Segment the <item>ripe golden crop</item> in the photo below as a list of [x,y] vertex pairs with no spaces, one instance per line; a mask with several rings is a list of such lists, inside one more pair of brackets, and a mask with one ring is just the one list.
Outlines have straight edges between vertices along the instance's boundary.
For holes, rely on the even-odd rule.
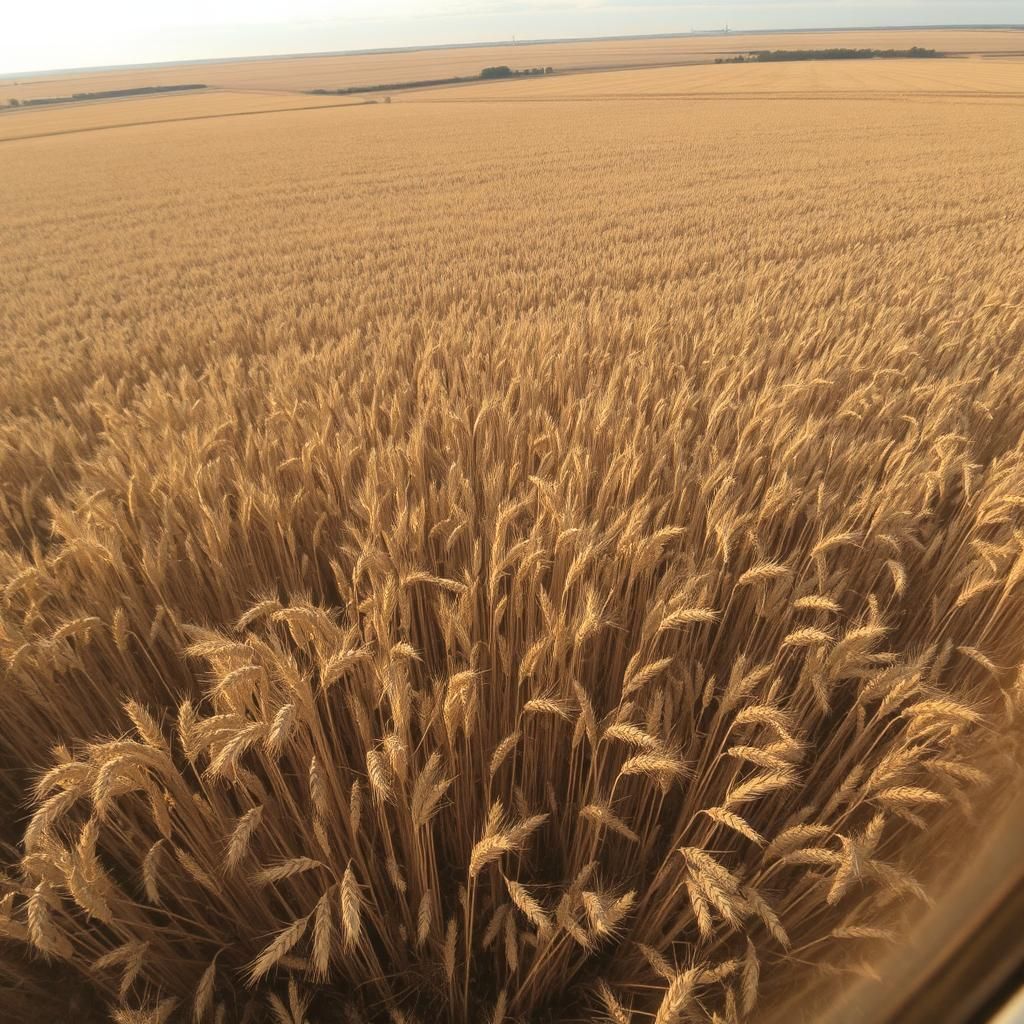
[[[1024,268],[1022,66],[953,63],[913,66],[705,68],[526,83],[518,102],[489,85],[370,105],[122,127],[0,144],[0,359],[0,855],[0,1014],[147,1021],[729,1021],[765,1019],[786,995],[822,1010],[835,986],[876,964],[959,863],[1020,777],[1024,692]],[[713,71],[720,95],[697,95]]]

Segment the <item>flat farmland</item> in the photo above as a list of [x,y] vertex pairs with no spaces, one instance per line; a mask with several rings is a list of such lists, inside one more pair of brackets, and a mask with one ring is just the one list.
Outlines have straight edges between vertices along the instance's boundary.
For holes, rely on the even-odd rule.
[[1,124],[52,128],[0,144],[0,801],[0,1018],[152,1021],[538,1021],[825,1020],[835,989],[874,971],[966,860],[1022,774],[1024,570],[1024,65],[953,60],[645,69],[428,90],[382,102],[285,109],[308,98],[222,92],[12,113]]
[[1024,30],[885,29],[820,32],[764,33],[607,40],[453,48],[330,56],[295,56],[171,65],[0,78],[0,100],[63,96],[81,92],[194,82],[227,89],[284,90],[329,89],[475,75],[485,66],[507,64],[515,68],[553,66],[557,71],[702,62],[758,49],[819,49],[829,47],[900,49],[918,46],[959,54],[1024,54]]
[[[509,81],[471,83],[399,92],[390,97],[394,104],[558,102],[632,99],[690,101],[738,98],[809,100],[871,98],[892,103],[907,100],[966,100],[977,97],[1014,102],[1024,99],[1024,63],[1004,60],[994,61],[945,60],[941,61],[895,60],[882,62],[804,62],[763,65],[695,66],[622,70]],[[292,92],[216,90],[149,96],[0,111],[0,141],[178,121],[256,115],[330,107],[376,105],[384,98],[376,95],[318,96]]]
[[365,101],[356,97],[321,97],[295,93],[243,92],[204,90],[191,93],[131,97],[31,108],[22,108],[0,112],[0,142],[128,126],[136,126],[300,109],[354,105]]
[[1024,99],[1024,71],[1019,63],[1006,61],[936,60],[909,59],[877,61],[814,61],[720,66],[710,65],[600,72],[549,78],[530,78],[438,87],[396,95],[395,101],[442,102],[481,102],[649,98],[684,99],[745,97],[766,99],[869,98],[899,102],[910,99],[967,99],[973,96],[1013,100]]

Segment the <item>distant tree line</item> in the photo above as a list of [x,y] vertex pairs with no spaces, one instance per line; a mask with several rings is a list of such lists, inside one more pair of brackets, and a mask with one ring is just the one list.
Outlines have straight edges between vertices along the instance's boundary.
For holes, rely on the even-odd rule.
[[14,99],[9,100],[9,106],[14,107],[57,104],[77,101],[114,98],[148,94],[202,89],[206,88],[206,84],[181,84],[179,85],[151,86],[89,92],[75,93],[70,96],[46,98],[35,98],[22,100]]
[[519,76],[540,75],[553,73],[553,67],[537,67],[526,69],[513,69],[505,65],[484,68],[479,77],[485,79],[505,78]]
[[335,89],[325,89],[321,88],[309,90],[310,95],[349,95],[362,93],[387,92],[477,81],[537,75],[553,74],[553,67],[540,67],[518,70],[503,65],[484,68],[478,75],[449,77],[445,78],[372,85],[353,86]]
[[724,64],[762,62],[780,62],[824,60],[933,58],[944,57],[945,53],[917,46],[904,50],[891,49],[887,50],[869,49],[837,48],[814,50],[792,50],[754,51],[728,58],[715,58],[715,64]]
[[372,85],[364,85],[333,89],[320,88],[309,90],[309,94],[316,95],[350,95],[354,94],[401,90],[459,83],[479,80],[477,76],[461,76],[444,78]]

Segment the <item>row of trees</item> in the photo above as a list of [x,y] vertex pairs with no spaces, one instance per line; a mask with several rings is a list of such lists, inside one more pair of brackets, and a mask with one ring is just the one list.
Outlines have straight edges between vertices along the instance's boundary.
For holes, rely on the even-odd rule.
[[315,95],[346,95],[376,92],[387,92],[463,83],[482,79],[487,80],[550,74],[554,72],[553,67],[538,67],[526,69],[514,69],[505,65],[483,68],[479,75],[467,76],[457,76],[445,78],[372,85],[353,86],[336,89],[314,89],[309,92]]
[[552,74],[554,70],[552,67],[538,67],[526,69],[513,69],[506,65],[483,68],[479,78],[487,79],[508,78],[508,77]]
[[945,56],[940,51],[915,46],[909,49],[901,50],[891,49],[887,50],[842,48],[832,48],[816,50],[792,50],[756,51],[727,58],[715,58],[715,64],[724,64],[758,62],[778,62],[820,60],[919,58],[933,58]]
[[21,100],[14,98],[9,99],[8,106],[12,107],[46,105],[88,100],[117,98],[148,94],[202,89],[206,88],[205,84],[190,83],[177,85],[151,86],[99,91],[75,93],[70,96],[56,97],[44,97]]

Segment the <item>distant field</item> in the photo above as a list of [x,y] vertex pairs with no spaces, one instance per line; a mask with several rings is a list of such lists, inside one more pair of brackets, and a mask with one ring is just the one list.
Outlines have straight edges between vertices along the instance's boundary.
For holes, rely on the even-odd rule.
[[704,61],[757,49],[818,49],[830,46],[888,48],[926,47],[954,53],[1024,53],[1024,30],[901,30],[897,29],[798,33],[741,34],[650,39],[630,39],[489,47],[422,50],[409,52],[323,57],[286,57],[263,60],[242,60],[72,74],[0,78],[0,100],[56,96],[78,92],[195,81],[230,89],[286,89],[336,88],[477,74],[485,65],[506,64],[515,67],[551,66],[561,71],[599,67],[621,67]]
[[743,96],[811,98],[816,96],[896,98],[942,96],[951,98],[983,95],[1024,100],[1024,64],[1012,62],[916,60],[808,62],[732,65],[708,65],[616,71],[490,83],[415,92],[402,97],[401,102],[479,102],[621,98],[739,97]]
[[[653,68],[475,83],[395,93],[393,104],[568,102],[579,100],[702,100],[749,97],[802,99],[853,98],[957,100],[983,96],[1008,101],[1024,100],[1024,61],[930,61],[906,60],[879,62],[818,62],[753,65],[700,65],[669,68]],[[383,100],[378,96],[314,96],[303,93],[214,90],[197,94],[153,96],[52,107],[26,108],[0,113],[0,142],[91,130],[322,107],[359,106]]]

